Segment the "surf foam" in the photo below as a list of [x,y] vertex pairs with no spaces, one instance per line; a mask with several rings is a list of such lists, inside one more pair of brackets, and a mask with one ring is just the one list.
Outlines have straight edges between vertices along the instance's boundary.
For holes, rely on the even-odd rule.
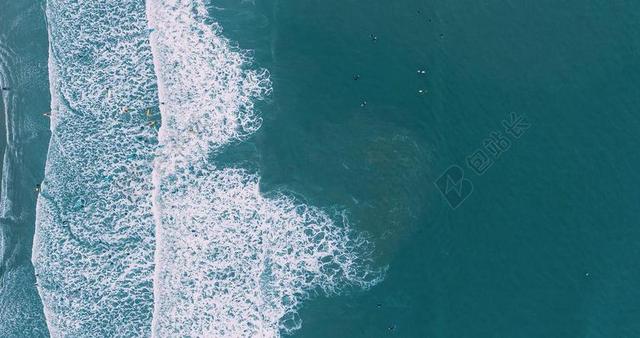
[[275,337],[300,327],[301,323],[296,312],[302,301],[314,292],[336,293],[346,286],[368,287],[380,280],[382,274],[369,268],[369,242],[350,229],[345,217],[335,220],[322,210],[307,205],[286,194],[276,193],[266,196],[259,191],[259,175],[240,168],[215,167],[210,160],[221,148],[242,140],[259,128],[261,120],[254,110],[254,101],[269,93],[271,89],[267,71],[251,68],[249,57],[223,37],[220,26],[209,21],[203,1],[147,0],[147,17],[161,104],[162,126],[158,135],[160,147],[154,165],[154,211],[156,222],[156,273],[154,283],[154,310],[153,335],[160,337],[186,336],[209,337]]
[[150,336],[153,303],[152,282],[155,226],[151,212],[151,172],[157,132],[149,125],[149,119],[144,112],[149,107],[157,106],[157,92],[151,54],[146,33],[146,22],[143,4],[139,1],[82,2],[66,0],[49,0],[47,4],[50,50],[49,63],[51,94],[51,126],[52,136],[45,171],[45,176],[37,207],[37,217],[32,259],[34,264],[50,333],[55,337],[113,337]]

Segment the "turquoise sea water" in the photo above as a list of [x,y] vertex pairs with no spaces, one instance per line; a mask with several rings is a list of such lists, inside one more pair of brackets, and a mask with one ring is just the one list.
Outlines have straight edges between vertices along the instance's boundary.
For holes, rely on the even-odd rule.
[[[304,324],[295,337],[631,337],[639,335],[638,314],[638,213],[637,136],[639,21],[635,2],[583,1],[502,2],[424,1],[367,2],[359,1],[257,1],[240,5],[230,0],[216,5],[227,9],[218,15],[228,37],[255,51],[257,63],[270,69],[274,85],[272,100],[264,108],[265,124],[255,141],[263,171],[263,187],[287,185],[318,204],[346,206],[360,229],[368,230],[375,238],[379,261],[390,265],[386,280],[370,292],[307,302],[300,313]],[[465,165],[465,157],[472,154],[494,130],[504,132],[501,123],[512,111],[527,117],[531,127],[480,177]],[[455,211],[450,208],[433,183],[446,168],[453,164],[463,167],[475,190]],[[416,74],[421,68],[427,71],[426,77]]]
[[41,5],[35,1],[2,1],[0,13],[0,86],[9,89],[2,91],[0,99],[0,148],[2,177],[0,187],[0,337],[47,337],[48,333],[40,299],[37,293],[34,271],[30,261],[35,219],[35,206],[37,194],[33,188],[43,179],[43,168],[49,136],[48,129],[48,119],[41,114],[51,111],[47,77],[47,40],[45,21]]
[[[62,270],[55,264],[57,255],[70,248],[64,221],[40,217],[39,226],[60,241],[40,236],[44,248],[34,260],[46,268],[40,293],[50,310],[49,326],[74,335],[149,333],[151,325],[157,334],[239,332],[227,323],[245,315],[267,332],[280,317],[297,337],[634,337],[639,335],[640,246],[638,176],[640,65],[640,8],[633,2],[588,1],[486,2],[440,1],[362,1],[224,0],[206,4],[205,23],[218,22],[229,43],[249,52],[254,65],[235,68],[238,56],[217,40],[213,51],[197,43],[219,36],[202,29],[182,55],[178,39],[200,28],[187,14],[166,17],[162,1],[132,5],[115,21],[97,19],[118,6],[84,11],[95,17],[93,37],[81,34],[85,28],[63,11],[75,1],[52,1],[60,35],[52,44],[66,51],[53,60],[60,71],[61,113],[58,128],[60,137],[49,153],[49,167],[44,186],[45,205],[68,206],[71,234],[87,239]],[[4,94],[4,103],[16,101],[6,120],[21,126],[13,136],[22,156],[14,156],[16,178],[2,181],[2,189],[12,193],[13,218],[2,214],[2,302],[17,310],[1,311],[0,326],[10,318],[22,318],[16,326],[2,327],[7,336],[30,336],[24,332],[46,333],[29,259],[34,222],[33,185],[42,180],[48,134],[41,113],[51,109],[46,82],[47,43],[42,9],[22,0],[0,14],[0,52],[11,49],[14,56],[2,58],[1,81],[16,89]],[[325,277],[326,270],[286,267],[278,243],[294,237],[302,255],[313,251],[304,228],[330,234],[337,251],[343,250],[342,213],[355,232],[365,235],[374,247],[371,266],[387,268],[384,280],[365,291],[351,273],[335,280]],[[195,107],[223,105],[215,97],[247,98],[227,88],[255,88],[248,69],[267,69],[271,94],[251,98],[262,119],[261,127],[239,136],[207,126],[207,121],[227,122],[227,116],[187,114]],[[453,210],[434,182],[452,165],[460,166],[474,190]],[[481,176],[465,162],[496,131],[508,138],[510,145]],[[131,160],[115,180],[140,193],[145,202],[129,205],[103,187],[104,168],[117,168]],[[118,73],[100,72],[92,86],[74,77],[110,64],[88,51],[105,49],[119,55]],[[91,142],[77,145],[73,136],[96,126],[76,115],[93,116],[108,124]],[[519,139],[508,135],[501,124],[514,111],[531,125]],[[208,60],[220,49],[228,62],[223,82],[199,82],[203,73],[224,71]],[[68,175],[71,163],[92,173],[76,186],[56,185],[55,177]],[[254,299],[254,289],[266,293],[265,300],[240,309],[219,293]],[[161,137],[150,128],[138,135],[134,127],[147,123],[145,109],[162,118]],[[145,36],[145,13],[156,20],[151,42]],[[138,114],[125,120],[116,114],[125,105]],[[171,167],[149,160],[155,148]],[[309,262],[330,258],[321,251],[304,257]],[[118,40],[134,41],[135,50],[118,48]],[[119,25],[137,30],[135,34],[105,28]],[[206,144],[190,138],[191,127],[197,129]],[[322,290],[341,288],[339,294],[323,298]],[[120,153],[107,140],[117,134]],[[220,318],[219,305],[235,316]],[[318,211],[289,212],[303,205]],[[118,229],[102,229],[118,218]],[[146,323],[156,305],[154,324]],[[248,253],[241,261],[229,253]],[[305,285],[298,276],[314,276]],[[86,283],[87,290],[73,288],[74,284]],[[119,280],[136,277],[132,286]],[[210,155],[205,165],[198,151]],[[280,200],[282,191],[296,198]],[[130,178],[132,170],[140,176],[140,182]],[[100,287],[106,279],[113,292]],[[110,94],[117,103],[105,104]],[[191,118],[182,125],[181,113]],[[212,253],[199,247],[220,248]],[[240,238],[232,229],[244,229]]]

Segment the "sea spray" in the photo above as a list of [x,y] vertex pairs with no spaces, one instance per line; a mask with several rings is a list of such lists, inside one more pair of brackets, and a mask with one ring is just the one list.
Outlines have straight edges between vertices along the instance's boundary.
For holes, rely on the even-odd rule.
[[97,337],[150,336],[153,302],[152,282],[155,227],[151,211],[151,168],[156,145],[156,132],[146,112],[157,110],[157,91],[147,33],[143,2],[137,1],[82,2],[62,0],[51,0],[47,3],[50,49],[49,63],[51,92],[51,139],[42,188],[38,201],[36,228],[32,259],[37,273],[38,285],[51,335],[55,337]]
[[202,1],[147,1],[147,14],[161,106],[162,126],[159,133],[159,151],[154,163],[154,211],[157,229],[155,262],[153,335],[160,337],[186,336],[211,337],[275,337],[300,327],[301,323],[296,312],[302,301],[312,292],[336,293],[346,286],[370,287],[381,278],[381,272],[369,269],[369,242],[349,228],[345,217],[333,218],[322,210],[307,205],[286,194],[275,192],[266,196],[259,190],[259,175],[244,169],[216,166],[209,159],[223,148],[243,140],[259,128],[261,120],[254,110],[254,102],[272,90],[267,71],[253,69],[246,54],[231,45],[223,36],[218,25],[207,20],[208,14]]

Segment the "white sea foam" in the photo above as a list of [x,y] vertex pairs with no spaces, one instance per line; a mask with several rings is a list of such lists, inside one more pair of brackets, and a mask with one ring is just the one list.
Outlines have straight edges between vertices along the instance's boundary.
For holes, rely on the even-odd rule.
[[[50,332],[53,337],[124,336],[274,337],[301,325],[296,313],[302,300],[314,292],[335,293],[345,286],[369,287],[378,281],[381,274],[368,268],[368,242],[350,229],[345,217],[335,217],[282,193],[261,194],[258,175],[243,169],[216,167],[209,160],[223,147],[245,139],[259,128],[261,120],[254,110],[254,102],[271,91],[268,72],[251,68],[248,56],[222,37],[219,25],[207,22],[205,6],[201,1],[161,0],[147,1],[148,30],[141,1],[79,2],[68,0],[49,0],[47,12],[50,32],[50,78],[52,98],[52,136],[42,190],[38,202],[33,257]],[[157,138],[144,111],[159,104],[163,123]]]
[[62,0],[48,0],[47,7],[50,48],[49,66],[52,104],[52,135],[41,193],[38,200],[33,251],[33,260],[50,333],[54,337],[117,337],[150,336],[153,303],[152,282],[155,226],[151,212],[151,166],[156,144],[155,131],[148,124],[145,109],[157,105],[157,95],[151,55],[147,37],[143,3],[137,1],[82,2]]
[[206,10],[202,1],[147,0],[147,13],[161,105],[162,124],[159,135],[159,152],[154,164],[154,211],[156,223],[156,273],[154,281],[154,310],[153,335],[160,337],[188,336],[195,337],[273,337],[301,326],[296,311],[304,298],[313,292],[335,293],[348,284],[367,288],[379,280],[380,273],[367,268],[369,243],[350,229],[344,218],[334,219],[321,210],[306,205],[285,194],[275,193],[265,196],[260,192],[258,175],[242,169],[216,167],[208,160],[221,148],[246,137],[258,129],[261,121],[254,111],[253,102],[268,93],[271,89],[267,71],[250,69],[249,58],[221,35],[221,29],[216,23],[208,23]]

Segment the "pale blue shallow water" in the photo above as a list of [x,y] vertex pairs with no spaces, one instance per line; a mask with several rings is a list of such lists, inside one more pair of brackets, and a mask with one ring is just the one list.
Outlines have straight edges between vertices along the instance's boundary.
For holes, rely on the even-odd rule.
[[31,262],[31,245],[34,233],[36,194],[33,189],[43,178],[43,168],[49,136],[48,129],[48,119],[41,114],[49,111],[50,104],[47,75],[47,39],[45,22],[41,4],[35,1],[4,1],[0,13],[0,87],[7,88],[0,93],[0,147],[2,179],[0,183],[0,337],[47,337],[48,333],[40,299],[36,290],[36,280]]

